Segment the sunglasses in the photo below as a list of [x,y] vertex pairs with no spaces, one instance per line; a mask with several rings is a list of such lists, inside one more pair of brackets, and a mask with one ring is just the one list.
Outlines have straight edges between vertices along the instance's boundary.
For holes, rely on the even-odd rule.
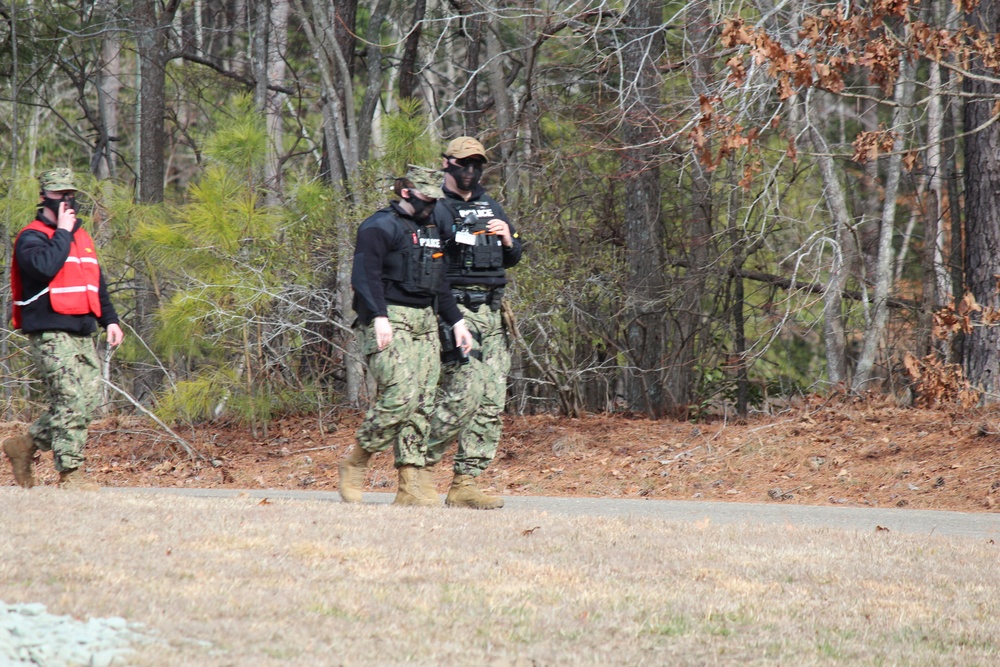
[[459,158],[455,158],[444,156],[447,159],[452,161],[460,167],[465,168],[472,166],[481,168],[485,165],[485,161],[480,158],[473,157]]

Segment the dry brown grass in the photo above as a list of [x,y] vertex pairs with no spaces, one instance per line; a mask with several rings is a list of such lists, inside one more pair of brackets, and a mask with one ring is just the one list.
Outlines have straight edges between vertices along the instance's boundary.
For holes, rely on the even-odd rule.
[[61,492],[47,487],[26,491],[0,488],[0,601],[44,603],[51,612],[83,618],[119,615],[144,625],[159,641],[139,647],[132,663],[139,666],[418,665],[988,665],[1000,662],[998,546],[988,541],[937,538],[894,533],[674,523],[647,519],[574,518],[505,510],[491,513],[282,500],[185,498],[175,496]]

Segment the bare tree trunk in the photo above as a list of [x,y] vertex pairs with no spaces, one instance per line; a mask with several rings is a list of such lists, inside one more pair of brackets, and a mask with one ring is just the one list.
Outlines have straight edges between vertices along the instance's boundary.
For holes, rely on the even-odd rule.
[[251,25],[251,57],[249,62],[252,72],[252,78],[255,83],[254,94],[254,100],[256,109],[265,110],[268,82],[268,48],[271,0],[256,0]]
[[[691,184],[690,203],[686,217],[689,222],[686,243],[689,261],[686,273],[679,281],[680,298],[674,314],[675,326],[669,329],[668,348],[670,352],[664,374],[665,406],[667,411],[676,413],[686,409],[691,400],[698,333],[702,326],[702,304],[705,293],[715,211],[711,171],[699,160],[690,160],[690,174]],[[699,1],[690,4],[686,15],[687,23],[693,27],[691,40],[692,84],[695,97],[711,95],[710,84],[712,77],[713,59],[711,51],[715,42],[716,28],[710,2]]]
[[845,250],[849,242],[847,236],[850,220],[845,193],[840,181],[826,142],[819,130],[810,122],[808,129],[810,140],[816,153],[824,186],[823,195],[834,224],[829,280],[826,286],[823,299],[824,339],[828,378],[831,385],[837,385],[847,380],[846,340],[842,309],[842,294],[848,278],[848,267]]
[[939,263],[940,251],[938,243],[943,195],[942,160],[942,146],[941,141],[944,118],[941,91],[941,65],[932,61],[929,65],[928,88],[930,97],[927,106],[927,148],[926,157],[927,183],[923,199],[924,227],[924,244],[922,262],[922,294],[916,334],[916,348],[920,357],[930,353],[932,346],[932,315],[938,306]]
[[99,181],[117,177],[117,169],[114,146],[119,134],[119,101],[121,85],[121,62],[120,58],[121,40],[114,14],[117,3],[110,0],[102,0],[98,9],[105,17],[109,27],[103,33],[97,87],[100,122],[98,142],[95,148],[96,166],[94,173]]
[[739,225],[739,187],[735,178],[736,163],[730,160],[727,165],[726,185],[729,190],[727,206],[727,223],[733,257],[730,274],[732,282],[732,302],[729,309],[732,317],[733,337],[732,361],[728,365],[735,365],[737,390],[735,404],[737,414],[742,417],[747,417],[749,402],[749,385],[746,337],[745,288],[742,270],[748,255],[752,251]]
[[[268,89],[265,106],[269,143],[268,158],[265,176],[269,191],[269,204],[279,204],[283,199],[282,159],[284,153],[282,119],[286,94]],[[285,78],[286,66],[285,62],[288,38],[289,0],[272,0],[267,57],[267,80],[269,84],[282,84]]]
[[501,46],[496,33],[500,26],[495,24],[487,27],[485,34],[487,53],[487,62],[485,66],[488,74],[489,87],[496,107],[496,121],[499,138],[498,146],[500,157],[501,179],[504,184],[504,190],[508,191],[511,179],[516,170],[512,169],[510,163],[516,141],[516,131],[513,104],[504,75]]
[[[304,0],[293,0],[315,60],[320,78],[323,101],[322,111],[324,119],[324,144],[331,181],[345,187],[349,177],[353,175],[359,163],[358,131],[354,107],[353,64],[353,19],[356,12],[356,0],[339,0],[331,5],[321,2],[314,2],[307,7]],[[352,21],[346,31],[343,24],[349,17]],[[359,203],[360,197],[354,192],[354,200]]]
[[466,41],[466,68],[468,79],[462,105],[464,113],[463,118],[464,134],[471,136],[478,136],[481,130],[481,112],[478,92],[480,56],[481,42],[486,21],[484,16],[477,12],[472,2],[462,2],[462,27],[463,35]]
[[885,186],[877,259],[876,280],[870,312],[866,322],[861,353],[852,385],[852,391],[864,391],[871,380],[878,352],[886,327],[889,312],[887,303],[892,285],[893,236],[895,231],[896,195],[899,186],[905,136],[903,129],[907,125],[914,94],[913,66],[907,58],[901,58],[899,78],[896,83],[894,98],[896,105],[893,115],[892,129],[900,129],[893,146],[893,154],[889,157]]
[[[967,287],[982,306],[995,309],[1000,308],[996,279],[1000,271],[1000,209],[997,205],[997,193],[1000,189],[1000,124],[992,123],[983,130],[965,135],[965,164],[972,166],[965,172],[966,254],[965,276]],[[996,404],[1000,399],[1000,327],[994,326],[977,326],[965,340],[964,363],[969,380],[984,392],[983,403]],[[967,133],[984,125],[993,115],[994,101],[1000,93],[1000,85],[992,81],[992,71],[977,58],[970,63],[972,73],[986,76],[982,78],[968,77],[964,78],[964,91],[968,96],[965,104],[964,125]],[[969,14],[970,23],[988,34],[1000,32],[1000,3],[996,0],[983,0]]]
[[[19,100],[20,96],[19,81],[18,21],[17,4],[12,4],[9,11],[11,61],[10,93],[12,102],[11,107],[10,167],[12,181],[16,182],[18,177],[20,140],[19,111]],[[0,369],[6,378],[12,376],[10,364],[10,337],[6,334],[0,337]],[[4,245],[4,256],[8,263],[12,262],[13,250],[13,239],[11,235],[16,234],[17,220],[4,220],[10,233],[3,235]],[[11,295],[9,290],[1,290],[0,295],[0,309],[5,319],[12,306],[10,302]],[[2,394],[4,405],[4,419],[10,419],[9,410],[12,391],[8,383],[4,382]]]
[[[953,79],[948,68],[940,68],[943,92],[941,138],[943,155],[939,172],[942,182],[939,188],[940,211],[937,248],[939,252],[937,268],[939,302],[948,303],[963,293],[961,286],[961,265],[962,253],[959,197],[955,173],[955,149],[956,119],[955,108],[958,103],[958,79]],[[941,0],[947,11],[946,29],[955,30],[959,24],[960,14],[957,5]]]
[[195,53],[200,56],[204,54],[204,36],[203,15],[204,11],[203,4],[203,0],[194,0],[193,18],[194,24],[194,37]]
[[401,99],[413,97],[418,87],[419,83],[416,71],[416,62],[420,37],[422,33],[423,21],[426,11],[426,0],[416,0],[413,4],[413,17],[410,30],[406,38],[399,68],[398,93]]
[[[360,406],[364,392],[365,374],[365,368],[362,359],[361,350],[356,336],[337,336],[343,340],[344,351],[343,355],[345,371],[345,397],[349,404],[356,407]],[[353,293],[350,283],[351,263],[343,260],[338,263],[338,274],[339,288],[336,295],[337,302],[344,305],[343,314],[350,312]],[[349,323],[345,316],[344,323]]]
[[[944,293],[948,293],[952,300],[960,298],[965,292],[965,247],[964,232],[965,228],[963,210],[961,203],[963,195],[961,185],[963,176],[958,165],[958,156],[956,136],[960,134],[959,103],[955,98],[947,97],[944,113],[944,125],[945,177],[947,188],[947,205],[944,212],[950,234],[949,255],[947,263],[948,270],[947,289]],[[949,359],[953,363],[964,358],[964,333],[960,331],[953,336]]]
[[[334,11],[333,31],[336,43],[340,45],[342,57],[346,63],[346,74],[353,78],[354,70],[354,55],[356,47],[356,33],[358,0],[325,0],[331,4]],[[345,97],[345,101],[352,98]]]
[[[138,108],[138,143],[136,198],[141,204],[161,204],[164,197],[165,162],[164,157],[166,138],[164,125],[166,104],[165,93],[165,79],[167,32],[180,0],[169,0],[168,4],[157,14],[157,2],[137,2],[134,6],[134,18],[140,78]],[[138,273],[136,277],[136,306],[133,325],[140,338],[147,340],[151,337],[155,326],[154,319],[159,303],[158,295],[148,274]],[[136,372],[132,394],[141,401],[150,399],[158,390],[162,377],[159,370],[151,366],[146,371]]]
[[272,84],[280,84],[286,75],[285,53],[287,48],[289,7],[288,0],[262,0],[258,3],[256,26],[254,37],[255,103],[264,114],[269,139],[265,171],[265,182],[267,189],[267,205],[278,206],[283,198],[281,163],[283,148],[282,113],[286,95],[269,88]]
[[366,38],[366,61],[367,79],[364,97],[358,120],[358,159],[362,162],[368,158],[371,142],[374,115],[381,96],[383,84],[383,71],[381,58],[380,31],[390,4],[390,0],[378,0],[370,18]]
[[[854,198],[861,198],[854,211],[860,210],[860,219],[856,221],[855,232],[857,251],[851,255],[853,262],[848,268],[862,285],[868,285],[876,271],[880,213],[882,201],[879,174],[879,161],[871,160],[863,164],[863,174],[858,193]],[[878,114],[878,104],[873,100],[859,100],[863,106],[860,116],[863,132],[877,132],[880,128],[880,118]],[[877,88],[869,86],[867,90],[872,93],[873,99],[877,94]],[[867,72],[862,72],[861,76],[868,77]]]
[[170,0],[158,16],[156,2],[137,2],[134,6],[134,18],[136,34],[136,47],[139,61],[140,79],[138,113],[138,145],[137,200],[148,205],[163,202],[165,169],[164,155],[166,139],[164,124],[166,107],[165,88],[165,69],[167,61],[167,32],[180,0]]
[[623,138],[627,148],[622,151],[622,169],[625,174],[625,212],[624,231],[628,270],[627,289],[630,306],[627,340],[633,366],[627,395],[632,408],[657,418],[664,414],[666,401],[661,372],[665,357],[665,341],[663,247],[658,156],[649,143],[655,135],[654,121],[660,100],[654,57],[661,51],[655,43],[662,20],[661,0],[634,0],[628,7],[624,18],[625,46],[622,51],[623,79],[629,83],[621,103],[625,116]]
[[[363,150],[367,152],[370,145],[371,118],[381,89],[381,67],[378,37],[380,28],[388,8],[384,0],[380,0],[372,16],[367,36],[368,74],[376,79],[368,82],[360,120],[355,113],[353,76],[355,38],[354,34],[357,0],[336,0],[332,3],[292,0],[315,58],[323,92],[324,145],[330,179],[336,185],[346,187],[359,166]],[[325,285],[334,295],[330,317],[346,325],[351,307],[351,294],[349,282],[351,253],[343,253],[337,258],[336,267],[325,279]],[[346,351],[344,359],[348,402],[358,405],[364,379],[356,344],[353,337],[336,334],[333,340],[338,340]],[[361,193],[349,192],[355,205],[361,204]]]

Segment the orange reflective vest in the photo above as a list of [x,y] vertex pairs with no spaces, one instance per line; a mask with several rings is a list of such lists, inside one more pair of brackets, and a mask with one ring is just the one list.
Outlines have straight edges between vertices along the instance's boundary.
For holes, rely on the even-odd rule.
[[[102,313],[99,294],[100,270],[94,242],[86,230],[81,227],[74,232],[69,254],[61,269],[53,278],[47,287],[37,294],[24,298],[16,255],[12,258],[10,279],[13,299],[12,322],[14,329],[21,329],[21,309],[47,293],[54,312],[66,315],[81,315],[92,314],[99,319]],[[18,236],[28,230],[42,232],[50,239],[54,237],[56,229],[39,220],[35,220],[20,232]]]

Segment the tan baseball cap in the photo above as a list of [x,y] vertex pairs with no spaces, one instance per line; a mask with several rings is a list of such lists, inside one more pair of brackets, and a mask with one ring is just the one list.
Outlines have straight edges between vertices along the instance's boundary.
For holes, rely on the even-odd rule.
[[439,199],[445,196],[440,184],[442,179],[439,171],[415,165],[408,165],[408,170],[405,176],[406,179],[413,183],[414,189],[427,197],[435,199]]
[[54,192],[71,190],[75,191],[78,189],[75,183],[75,179],[73,171],[68,168],[54,168],[40,174],[38,178],[43,191],[50,191]]
[[488,161],[485,149],[481,142],[472,137],[464,136],[452,140],[447,146],[444,153],[444,156],[459,159],[474,156],[481,156],[484,161]]

